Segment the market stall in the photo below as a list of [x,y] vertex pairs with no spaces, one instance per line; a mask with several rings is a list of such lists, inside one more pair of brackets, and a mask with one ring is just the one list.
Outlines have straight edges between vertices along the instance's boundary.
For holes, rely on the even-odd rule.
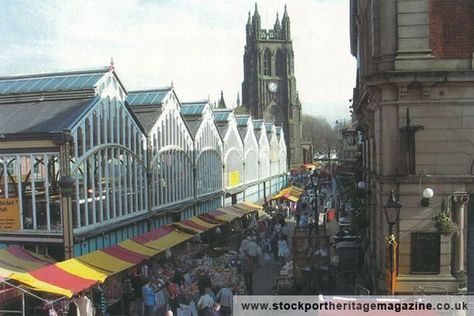
[[[188,306],[191,302],[190,298],[195,299],[197,279],[204,274],[217,286],[230,285],[242,293],[237,267],[238,255],[231,247],[210,248],[208,244],[202,242],[204,235],[209,234],[217,227],[222,227],[227,232],[235,232],[234,228],[242,225],[233,226],[234,222],[261,211],[262,207],[248,203],[240,203],[197,216],[162,227],[112,246],[61,262],[45,266],[26,272],[16,271],[9,276],[9,282],[14,281],[34,291],[58,295],[67,298],[81,299],[93,296],[92,289],[99,291],[106,305],[113,305],[122,300],[120,309],[127,309],[132,307],[133,292],[131,284],[132,270],[138,269],[142,277],[151,277],[156,294],[165,289],[168,294],[172,292],[173,301]],[[170,290],[171,279],[177,271],[186,275],[186,281]],[[170,299],[163,296],[162,302],[170,306]],[[57,308],[67,309],[67,301]],[[128,302],[123,302],[124,297]]]
[[[48,257],[35,254],[19,246],[15,245],[0,250],[0,281],[7,279],[15,272],[26,272],[52,264],[54,260]],[[19,289],[2,282],[0,289],[0,313],[5,312],[13,312],[10,310],[3,310],[10,305],[20,305],[10,301],[15,299],[19,299],[22,295],[23,292]],[[11,304],[7,304],[7,302],[11,302]]]

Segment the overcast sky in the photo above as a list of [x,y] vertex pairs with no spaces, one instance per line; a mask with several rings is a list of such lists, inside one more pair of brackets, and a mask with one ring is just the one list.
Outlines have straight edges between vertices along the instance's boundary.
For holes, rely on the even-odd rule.
[[[234,106],[243,81],[243,56],[245,41],[245,26],[249,9],[253,15],[255,0],[123,0],[117,1],[99,0],[82,1],[46,0],[0,0],[0,40],[2,51],[0,55],[0,76],[29,73],[46,72],[107,66],[113,55],[116,71],[128,90],[158,87],[168,85],[173,81],[175,89],[181,101],[212,98],[217,99],[222,89],[228,105]],[[286,2],[291,23],[297,85],[304,113],[325,116],[332,125],[336,119],[349,118],[349,101],[352,97],[356,67],[355,59],[350,55],[349,42],[349,0],[258,0],[258,8],[262,21],[262,28],[272,28],[278,11],[281,17]]]

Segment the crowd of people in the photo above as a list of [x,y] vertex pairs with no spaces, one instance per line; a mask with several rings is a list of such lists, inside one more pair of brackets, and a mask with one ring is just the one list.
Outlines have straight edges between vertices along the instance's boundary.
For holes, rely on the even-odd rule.
[[[177,299],[178,289],[185,281],[182,272],[176,268],[173,278],[165,284],[163,289],[158,291],[156,283],[151,278],[141,275],[140,271],[135,270],[131,282],[135,296],[130,311],[130,315],[145,316],[153,316],[164,315],[169,316],[178,315],[178,311],[180,305]],[[196,312],[199,316],[227,316],[232,315],[232,309],[234,290],[232,285],[219,288],[216,295],[215,292],[216,288],[212,283],[209,275],[200,275],[198,281],[199,295],[197,300],[190,303],[190,315],[195,315]],[[161,304],[160,300],[168,302],[164,309],[160,308]]]
[[291,256],[290,250],[288,244],[289,229],[284,216],[281,212],[273,214],[272,218],[266,218],[261,220],[254,226],[246,231],[240,243],[239,251],[241,258],[241,267],[247,290],[248,295],[253,295],[253,272],[262,264],[269,262],[274,262],[277,264],[283,265]]

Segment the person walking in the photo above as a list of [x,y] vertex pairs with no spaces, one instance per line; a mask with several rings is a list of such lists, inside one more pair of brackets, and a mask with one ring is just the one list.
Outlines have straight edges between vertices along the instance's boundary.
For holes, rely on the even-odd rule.
[[284,264],[286,260],[286,256],[288,255],[289,249],[286,240],[281,236],[277,246],[278,248],[278,256],[279,260],[282,265]]
[[212,311],[215,301],[213,298],[213,294],[210,286],[207,286],[203,294],[199,299],[197,306],[198,310],[198,315],[201,316],[208,316],[212,315],[213,309]]
[[149,278],[144,277],[144,281],[143,281],[145,285],[142,288],[142,296],[144,304],[144,315],[147,316],[154,316],[154,310],[156,301],[156,297],[154,291],[151,287],[151,282]]
[[232,290],[228,287],[224,287],[219,290],[219,291],[216,297],[216,300],[219,304],[219,312],[220,316],[228,316],[232,315],[233,299],[233,294]]
[[295,215],[296,227],[299,227],[300,219],[301,215],[301,211],[298,207],[295,212]]

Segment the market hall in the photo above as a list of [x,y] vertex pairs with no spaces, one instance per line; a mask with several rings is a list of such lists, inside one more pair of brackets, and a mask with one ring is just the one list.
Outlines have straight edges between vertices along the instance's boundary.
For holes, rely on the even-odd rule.
[[[0,244],[6,246],[18,244],[34,252],[50,255],[58,260],[70,258],[112,245],[167,224],[213,210],[219,207],[242,201],[259,202],[286,185],[286,162],[272,168],[278,155],[270,155],[270,141],[278,138],[274,124],[260,122],[248,124],[247,135],[258,140],[258,159],[244,159],[244,143],[232,110],[215,110],[210,105],[182,106],[172,86],[148,91],[127,92],[112,66],[100,69],[0,78],[0,199],[13,203],[4,226],[0,233]],[[271,152],[287,152],[283,142],[278,142],[279,147]],[[245,157],[256,158],[248,150]],[[192,106],[197,113],[189,114]],[[245,178],[251,173],[256,176]]]

